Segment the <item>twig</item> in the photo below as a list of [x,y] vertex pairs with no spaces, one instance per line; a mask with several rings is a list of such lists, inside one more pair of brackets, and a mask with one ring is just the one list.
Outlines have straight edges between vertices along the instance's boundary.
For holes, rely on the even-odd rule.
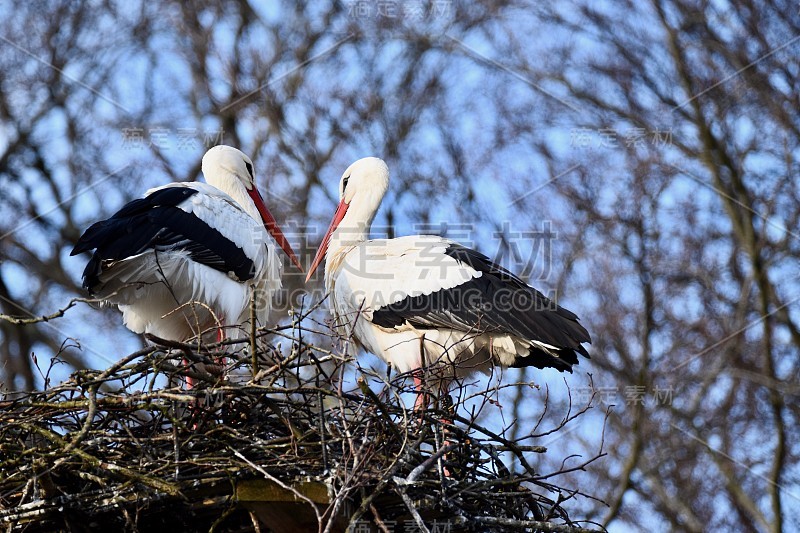
[[29,312],[25,312],[31,316],[27,318],[16,317],[11,315],[0,314],[0,319],[16,325],[32,324],[36,323],[47,322],[64,316],[66,312],[78,303],[97,303],[101,301],[97,299],[77,298],[72,298],[66,306],[48,315],[36,316]]

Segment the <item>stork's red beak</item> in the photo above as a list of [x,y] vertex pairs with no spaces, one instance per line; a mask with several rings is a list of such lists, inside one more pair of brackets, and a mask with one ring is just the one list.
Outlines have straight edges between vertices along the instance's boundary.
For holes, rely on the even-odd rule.
[[336,229],[344,217],[350,205],[343,200],[341,200],[334,215],[333,219],[322,241],[306,277],[306,283],[307,283],[323,259],[328,248],[332,234]]
[[276,221],[267,208],[260,194],[257,189],[254,187],[247,191],[260,213],[266,229],[270,233],[292,262],[302,273],[303,269],[291,246],[283,233],[279,227]]

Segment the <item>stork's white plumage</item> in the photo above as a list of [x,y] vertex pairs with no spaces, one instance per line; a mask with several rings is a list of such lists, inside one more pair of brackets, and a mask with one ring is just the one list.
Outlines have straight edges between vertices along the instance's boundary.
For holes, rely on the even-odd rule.
[[202,171],[208,183],[173,183],[146,191],[143,198],[130,202],[109,219],[94,223],[79,239],[71,255],[95,249],[83,273],[83,285],[91,294],[120,307],[126,327],[137,333],[149,333],[164,339],[183,341],[214,328],[238,325],[248,321],[251,298],[257,294],[257,320],[263,325],[269,312],[272,293],[281,287],[282,267],[270,234],[297,266],[302,269],[291,247],[264,203],[255,185],[252,161],[243,152],[228,146],[215,146],[203,156]]
[[336,328],[344,337],[354,339],[367,350],[379,356],[402,372],[415,371],[425,366],[444,378],[465,375],[475,370],[486,371],[493,365],[549,367],[571,372],[571,366],[578,363],[577,353],[589,357],[582,343],[590,343],[590,336],[574,314],[556,304],[509,272],[478,252],[438,236],[411,236],[392,239],[367,240],[371,224],[388,186],[389,172],[385,163],[377,158],[366,158],[355,162],[343,174],[339,189],[340,203],[309,271],[307,281],[325,257],[325,280]]

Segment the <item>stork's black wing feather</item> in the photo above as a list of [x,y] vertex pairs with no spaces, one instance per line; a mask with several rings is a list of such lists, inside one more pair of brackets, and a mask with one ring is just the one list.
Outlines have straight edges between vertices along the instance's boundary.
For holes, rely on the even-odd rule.
[[86,251],[95,250],[83,273],[84,287],[91,291],[97,284],[105,262],[121,260],[152,250],[161,252],[180,251],[188,252],[192,260],[225,273],[232,272],[241,281],[250,280],[254,274],[253,261],[233,242],[198,217],[181,209],[178,205],[199,191],[185,187],[166,187],[158,190],[144,198],[131,201],[110,218],[93,224],[80,238],[71,252],[71,256]]
[[480,332],[509,334],[530,341],[537,341],[557,348],[557,357],[533,346],[530,356],[516,359],[515,366],[549,367],[571,371],[571,366],[578,363],[577,353],[590,357],[581,343],[591,342],[589,334],[579,322],[575,314],[559,306],[507,270],[494,263],[481,253],[457,244],[451,244],[444,253],[482,274],[456,287],[404,299],[373,311],[372,323],[384,327],[396,327],[408,324],[420,329],[444,327],[466,332]]

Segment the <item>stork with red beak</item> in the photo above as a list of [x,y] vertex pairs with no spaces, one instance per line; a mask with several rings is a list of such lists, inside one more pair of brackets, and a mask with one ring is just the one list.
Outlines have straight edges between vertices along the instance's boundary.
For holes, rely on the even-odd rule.
[[224,339],[223,326],[236,326],[248,321],[251,300],[256,297],[258,303],[256,317],[260,324],[266,323],[272,294],[281,287],[282,266],[273,242],[278,244],[298,268],[303,271],[289,243],[266,206],[256,187],[252,161],[247,155],[229,146],[215,146],[203,156],[202,171],[208,183],[173,183],[146,191],[143,198],[131,201],[110,218],[96,223],[86,230],[73,249],[71,255],[95,250],[83,273],[83,286],[93,295],[122,310],[124,324],[134,333],[148,333],[167,340],[186,341],[210,330],[219,329],[218,340]]
[[442,379],[464,376],[474,371],[488,371],[492,366],[552,368],[571,372],[578,359],[577,354],[590,357],[582,344],[591,342],[589,334],[573,313],[557,305],[513,274],[478,252],[438,236],[419,235],[388,239],[368,240],[371,224],[389,185],[389,169],[382,159],[368,157],[355,162],[344,172],[339,185],[340,202],[308,273],[306,282],[325,258],[325,285],[329,295],[336,330],[346,338],[352,339],[402,372],[413,372],[418,391],[421,387],[421,368],[432,370]]

